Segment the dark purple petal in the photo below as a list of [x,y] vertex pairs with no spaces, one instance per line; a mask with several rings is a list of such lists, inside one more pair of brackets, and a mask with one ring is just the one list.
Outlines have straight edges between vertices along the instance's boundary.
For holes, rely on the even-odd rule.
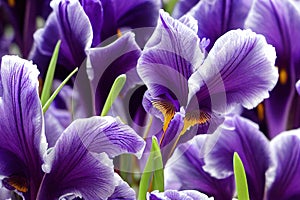
[[[50,58],[53,52],[55,46],[58,40],[62,40],[61,44],[59,56],[58,63],[66,68],[66,69],[71,70],[75,68],[80,66],[83,61],[85,57],[85,49],[91,46],[92,42],[92,27],[88,18],[79,2],[74,0],[56,0],[51,2],[51,4],[53,11],[46,21],[45,27],[37,31],[34,36],[35,40],[35,44],[38,52],[46,57]],[[34,55],[33,57],[34,61],[36,59]]]
[[[165,12],[161,11],[158,25],[152,36],[146,45],[137,66],[138,73],[148,88],[153,98],[163,94],[166,89],[170,90],[173,94],[173,99],[178,99],[181,105],[186,105],[188,93],[188,85],[187,80],[196,68],[200,66],[204,57],[204,55],[200,47],[200,41],[195,32],[197,22],[191,17],[185,17],[181,22],[172,18]],[[163,86],[164,91],[160,91]]]
[[210,198],[206,195],[197,191],[191,190],[185,190],[181,191],[173,190],[167,190],[163,192],[154,191],[148,194],[147,195],[147,200],[166,200],[170,199],[175,200],[213,200],[213,198]]
[[280,199],[284,200],[299,199],[300,197],[299,180],[300,172],[300,168],[299,164],[300,160],[300,146],[299,129],[281,133],[272,140],[270,144],[271,147],[272,163],[266,174],[267,180],[267,199],[271,200],[274,199]]
[[94,47],[100,44],[101,40],[101,34],[103,22],[103,10],[102,5],[100,0],[80,0],[80,2],[82,6],[84,11],[88,17],[92,27],[93,33],[93,38],[92,45],[90,46]]
[[293,99],[295,95],[294,85],[300,77],[300,72],[298,68],[300,56],[300,42],[293,38],[298,38],[300,27],[300,13],[295,1],[265,0],[267,1],[255,1],[247,19],[245,26],[252,29],[252,30],[265,36],[267,41],[276,48],[277,55],[276,66],[278,66],[280,77],[279,82],[271,93],[270,97],[265,103],[266,122],[268,126],[269,135],[271,138],[283,131],[287,129],[289,117],[292,109]]
[[38,93],[38,80],[37,78],[39,73],[35,65],[28,61],[22,59],[16,56],[3,56],[1,66],[0,96],[0,119],[1,123],[0,136],[1,174],[9,178],[13,176],[23,180],[25,179],[28,184],[26,184],[28,191],[24,196],[34,198],[37,192],[42,176],[42,172],[40,167],[42,163],[42,157],[47,147],[43,127],[43,117],[41,105]]
[[[277,70],[274,66],[276,56],[274,48],[266,43],[265,39],[262,35],[258,35],[250,30],[235,30],[228,32],[218,39],[205,60],[202,66],[193,74],[189,80],[189,92],[190,98],[197,92],[198,101],[206,103],[210,98],[212,106],[211,106],[213,110],[225,111],[233,105],[240,104],[249,109],[253,108],[265,98],[269,97],[269,92],[275,85],[278,78],[278,74]],[[203,80],[202,85],[199,84],[199,80]]]
[[264,195],[265,181],[265,173],[269,166],[270,160],[270,155],[269,142],[262,132],[260,132],[257,124],[255,124],[249,120],[238,116],[232,118],[228,118],[225,122],[226,126],[218,129],[218,133],[214,133],[215,137],[211,137],[207,140],[205,148],[209,151],[204,158],[205,165],[202,167],[214,177],[219,178],[225,178],[233,175],[233,157],[234,151],[238,153],[244,165],[246,173],[250,195],[250,199],[257,200],[263,199]]
[[115,174],[114,178],[116,187],[115,188],[114,193],[107,199],[110,200],[122,200],[120,199],[127,200],[134,200],[136,199],[136,195],[135,191],[131,188],[130,187],[125,181],[123,181],[119,175],[115,173]]
[[252,4],[252,0],[228,0],[224,1],[220,0],[216,0],[212,1],[198,1],[197,5],[190,10],[187,14],[192,15],[198,22],[198,36],[201,38],[210,38],[210,43],[207,49],[210,50],[214,44],[217,39],[227,32],[227,31],[244,27],[244,22],[247,16],[249,11]]
[[123,89],[123,93],[129,89],[135,86],[134,84],[138,84],[140,81],[135,68],[141,51],[134,39],[134,34],[128,33],[121,37],[113,43],[107,46],[103,47],[92,48],[87,51],[88,58],[87,67],[87,71],[91,84],[92,90],[95,95],[95,101],[96,113],[99,114],[103,108],[104,104],[106,100],[112,85],[114,81],[119,75],[124,74],[128,75],[128,80]]
[[197,4],[200,0],[178,0],[178,2],[176,4],[172,13],[172,16],[175,18],[179,18],[185,14]]
[[205,141],[206,141],[207,135],[198,135],[188,142],[180,145],[175,151],[172,157],[169,159],[165,168],[165,189],[188,190],[196,190],[204,193],[210,196],[212,196],[217,200],[231,200],[233,196],[234,190],[234,181],[233,176],[223,179],[218,179],[214,178],[209,174],[203,170],[204,161],[203,158],[204,154],[202,149]]

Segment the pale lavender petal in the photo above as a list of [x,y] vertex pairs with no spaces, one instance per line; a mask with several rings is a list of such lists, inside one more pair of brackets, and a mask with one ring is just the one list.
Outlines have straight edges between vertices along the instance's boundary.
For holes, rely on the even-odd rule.
[[278,199],[287,200],[296,199],[300,198],[299,180],[300,172],[300,164],[299,166],[300,158],[300,139],[299,135],[300,131],[299,129],[295,129],[290,131],[284,132],[275,137],[271,142],[270,146],[271,146],[272,163],[266,174],[267,180],[267,200]]
[[168,199],[175,200],[212,200],[215,198],[210,198],[206,195],[197,191],[191,190],[185,190],[181,191],[173,190],[167,190],[163,192],[155,191],[152,192],[147,194],[147,200],[170,200]]
[[188,142],[180,145],[175,151],[172,157],[168,161],[165,168],[165,189],[188,190],[196,190],[204,193],[209,196],[213,196],[217,200],[231,200],[233,196],[234,192],[234,181],[233,176],[223,179],[217,179],[213,177],[209,174],[203,170],[204,161],[203,159],[204,153],[203,149],[202,149],[208,135],[198,135]]
[[[264,37],[256,34],[250,30],[234,30],[228,32],[218,39],[214,46],[209,53],[202,66],[193,74],[189,80],[189,100],[196,92],[199,101],[205,102],[210,99],[216,102],[211,102],[215,108],[220,111],[228,110],[232,105],[239,104],[249,109],[253,108],[264,99],[269,97],[269,91],[272,90],[276,83],[278,78],[278,70],[274,67],[276,56],[275,49],[270,45],[267,44]],[[199,84],[199,80],[203,80],[202,85]]]
[[37,192],[42,176],[40,169],[42,162],[42,156],[47,148],[47,144],[45,138],[43,126],[43,115],[40,101],[38,93],[38,72],[37,67],[30,62],[22,59],[16,56],[2,56],[1,71],[0,117],[1,125],[0,136],[1,174],[8,177],[8,179],[13,175],[18,175],[19,178],[25,179],[30,184],[25,187],[30,187],[28,192],[23,196],[34,198]]
[[298,94],[300,95],[300,80],[297,81],[295,86]]
[[216,131],[219,131],[218,137],[211,136],[206,142],[205,146],[209,151],[204,158],[205,165],[202,167],[214,177],[219,178],[225,178],[233,175],[233,159],[234,151],[238,153],[244,165],[247,177],[248,185],[250,194],[250,198],[258,200],[263,199],[265,186],[265,173],[269,166],[270,162],[270,155],[269,142],[262,132],[260,132],[257,124],[255,124],[249,120],[238,116],[226,118],[225,122],[226,126],[220,128]]
[[136,194],[134,190],[124,181],[123,181],[119,175],[115,173],[115,174],[114,178],[116,187],[115,188],[114,193],[107,199],[110,200],[122,200],[120,199],[127,200],[136,200]]

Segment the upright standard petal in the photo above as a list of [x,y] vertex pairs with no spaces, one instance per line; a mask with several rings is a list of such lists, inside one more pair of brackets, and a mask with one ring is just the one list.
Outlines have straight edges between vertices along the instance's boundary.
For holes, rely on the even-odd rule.
[[203,170],[204,161],[203,159],[204,153],[203,149],[202,149],[208,135],[198,135],[188,142],[178,146],[173,155],[168,161],[165,168],[165,185],[166,189],[187,190],[196,190],[204,193],[209,196],[213,196],[217,200],[231,200],[233,196],[234,192],[234,181],[233,176],[223,179],[217,179],[213,177],[209,174]]
[[299,164],[300,160],[300,136],[299,138],[300,129],[290,131],[281,133],[272,140],[270,144],[271,150],[272,159],[272,163],[266,174],[267,180],[267,200],[278,199],[287,200],[296,199],[300,198],[299,180],[300,174],[300,168]]
[[39,56],[48,57],[50,61],[50,59],[57,41],[62,40],[61,44],[59,56],[58,63],[63,66],[70,71],[76,67],[79,67],[85,58],[85,49],[91,46],[93,37],[92,27],[88,17],[84,11],[79,1],[75,0],[55,0],[50,3],[53,11],[48,18],[46,22],[45,27],[37,31],[34,36],[35,40],[36,50],[37,55],[33,55],[33,60],[40,59]]
[[179,18],[183,16],[185,14],[197,4],[200,0],[178,0],[176,4],[172,13],[172,16],[175,18]]
[[184,107],[187,103],[188,88],[187,81],[194,69],[201,65],[204,55],[200,48],[200,41],[195,32],[194,31],[197,22],[192,17],[188,17],[182,22],[178,20],[175,20],[166,13],[162,11],[160,13],[160,18],[157,26],[152,36],[147,43],[140,59],[139,58],[137,69],[140,76],[145,83],[153,97],[154,98],[165,95],[165,93],[170,93],[173,99],[177,99],[180,103]]
[[270,163],[270,155],[269,142],[262,132],[259,131],[258,126],[251,121],[238,116],[232,118],[230,117],[225,120],[226,127],[220,127],[219,134],[213,135],[206,141],[205,148],[209,150],[204,157],[205,164],[203,168],[214,177],[219,178],[225,178],[233,175],[233,157],[234,151],[238,153],[244,165],[247,177],[250,196],[250,199],[257,200],[263,199],[265,187],[265,175]]
[[11,190],[16,190],[23,193],[24,197],[30,199],[35,199],[42,176],[41,166],[42,162],[42,156],[45,152],[47,146],[44,133],[43,124],[43,117],[41,105],[38,93],[38,80],[37,78],[39,73],[35,65],[28,61],[22,59],[16,56],[4,56],[2,59],[0,85],[1,90],[0,103],[0,119],[1,123],[0,136],[0,150],[1,158],[0,163],[1,175],[5,176],[3,182],[6,187]]
[[209,51],[212,47],[218,38],[230,30],[232,30],[244,27],[244,23],[249,11],[252,4],[252,0],[214,0],[212,1],[208,0],[199,1],[187,14],[192,15],[198,22],[198,36],[201,38],[209,38],[210,43],[207,49]]
[[[263,34],[266,38],[267,42],[273,45],[276,49],[277,55],[276,66],[278,66],[279,73],[280,75],[278,83],[272,92],[269,99],[265,101],[265,122],[268,127],[268,134],[271,139],[279,133],[291,127],[288,127],[288,120],[295,117],[290,114],[292,111],[292,105],[296,94],[295,93],[294,86],[296,82],[300,77],[300,72],[297,66],[299,65],[300,59],[300,44],[299,40],[295,40],[300,33],[300,13],[299,6],[297,7],[296,1],[290,0],[285,1],[275,0],[255,0],[245,24],[246,27],[251,29],[257,33]],[[289,124],[294,124],[294,127],[299,127],[299,115],[295,119],[296,121]]]
[[[190,98],[197,93],[198,101],[203,102],[207,102],[207,99],[211,99],[212,109],[218,111],[226,111],[234,105],[239,104],[249,109],[253,108],[264,99],[269,97],[269,91],[272,90],[276,83],[278,78],[278,72],[274,65],[276,57],[275,49],[272,46],[267,44],[265,39],[262,35],[258,35],[250,30],[234,30],[228,32],[218,39],[205,60],[202,66],[192,75],[188,81],[189,83]],[[199,80],[203,80],[202,85],[199,84]]]
[[70,193],[87,199],[105,199],[111,196],[115,189],[114,176],[112,162],[108,156],[112,157],[124,153],[131,153],[140,155],[144,147],[144,141],[129,127],[123,124],[111,117],[91,117],[93,118],[76,120],[64,131],[54,147],[46,157],[43,168],[46,173],[43,179],[38,199],[56,199],[62,196]]
[[161,192],[155,191],[152,192],[147,194],[147,200],[167,200],[171,199],[175,200],[212,200],[215,198],[209,198],[208,196],[197,191],[191,190],[185,190],[181,191],[173,190],[166,190],[165,192]]

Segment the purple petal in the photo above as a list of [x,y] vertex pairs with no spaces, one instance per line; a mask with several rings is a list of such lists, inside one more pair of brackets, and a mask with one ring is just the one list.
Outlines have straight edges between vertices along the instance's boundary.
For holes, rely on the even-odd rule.
[[133,87],[140,81],[135,68],[141,51],[134,39],[134,34],[128,33],[121,37],[113,43],[109,45],[104,47],[92,48],[87,51],[88,58],[87,67],[87,71],[91,84],[92,90],[95,94],[95,99],[96,113],[100,113],[102,109],[107,98],[109,92],[114,81],[119,75],[123,74],[127,74],[129,80],[125,85],[123,91]]
[[213,200],[213,198],[209,198],[208,196],[197,191],[191,190],[178,191],[176,190],[165,190],[167,191],[163,192],[154,191],[147,195],[147,200],[170,200],[168,199],[177,200]]
[[123,181],[119,175],[115,173],[114,180],[116,185],[114,193],[107,199],[110,200],[122,200],[120,199],[127,200],[134,200],[136,199],[136,195],[135,191],[131,188],[130,187],[125,181]]
[[281,133],[272,140],[270,144],[271,148],[272,156],[272,163],[266,174],[267,180],[267,199],[280,199],[284,200],[293,199],[299,199],[300,197],[299,183],[300,169],[299,163],[300,161],[300,146],[299,129]]
[[206,147],[209,152],[204,158],[205,165],[202,167],[214,177],[219,178],[225,178],[233,175],[233,157],[234,151],[238,153],[242,160],[245,168],[250,194],[250,199],[263,199],[264,195],[265,181],[265,173],[268,168],[270,160],[270,155],[269,143],[266,137],[259,131],[258,126],[249,120],[237,116],[235,117],[226,119],[227,126],[219,129],[219,133],[215,133],[215,137],[210,137],[206,143]]
[[41,184],[39,193],[37,199],[46,199],[44,200],[57,199],[65,195],[70,194],[88,199],[107,199],[113,192],[115,187],[113,179],[114,175],[113,166],[112,162],[105,153],[98,153],[96,154],[88,150],[86,146],[82,143],[82,139],[76,132],[72,132],[71,127],[75,125],[75,121],[62,135],[57,142],[55,146],[45,158],[45,162],[43,168],[46,173]]
[[144,147],[144,142],[129,126],[125,125],[111,117],[91,117],[93,118],[75,120],[62,134],[55,146],[46,157],[43,168],[46,173],[40,191],[39,197],[46,197],[49,199],[55,199],[70,193],[75,195],[84,197],[86,199],[105,199],[112,195],[115,189],[112,161],[107,156],[113,157],[125,153],[131,153],[140,155]]
[[101,40],[101,34],[103,22],[103,10],[102,5],[100,0],[80,0],[80,2],[82,6],[84,11],[88,17],[92,27],[93,32],[93,36],[92,47],[94,47],[100,44]]
[[172,13],[172,16],[175,18],[179,18],[185,14],[197,4],[200,0],[179,0],[176,4]]
[[215,198],[217,200],[231,200],[233,196],[234,190],[234,180],[232,176],[228,178],[224,179],[218,179],[214,178],[209,174],[203,170],[204,161],[203,158],[203,151],[202,147],[208,135],[198,135],[188,142],[181,145],[176,149],[172,157],[169,159],[165,168],[165,189],[190,190],[197,190]]
[[276,66],[278,66],[280,74],[280,80],[272,92],[269,99],[265,101],[265,111],[269,134],[271,138],[283,131],[287,129],[288,119],[292,108],[293,99],[295,94],[294,85],[299,77],[298,65],[300,56],[300,42],[293,39],[298,37],[300,28],[300,13],[295,1],[282,1],[268,0],[266,1],[255,1],[247,19],[245,26],[252,29],[252,30],[265,36],[267,41],[276,48],[277,55]]
[[83,143],[88,145],[88,150],[95,152],[103,152],[107,153],[110,157],[114,157],[125,153],[129,153],[134,154],[138,157],[140,157],[143,151],[145,144],[144,140],[139,136],[137,134],[134,130],[117,119],[109,116],[105,117],[94,117],[84,120],[76,120],[76,122],[73,126],[69,127],[66,131],[78,133],[81,138],[82,136]]
[[89,20],[78,0],[56,0],[51,2],[51,6],[53,9],[53,11],[47,20],[44,28],[37,31],[34,36],[37,49],[41,54],[50,59],[57,41],[62,40],[61,44],[59,56],[58,63],[63,66],[70,70],[80,66],[83,61],[85,57],[85,49],[91,46],[92,42],[92,28]]
[[42,162],[42,157],[47,147],[43,127],[43,117],[41,105],[38,93],[38,80],[37,78],[39,73],[35,65],[28,61],[22,59],[16,56],[2,56],[0,86],[1,90],[0,105],[0,115],[1,127],[0,134],[1,174],[9,178],[13,175],[26,180],[30,186],[28,193],[24,196],[30,195],[33,199],[36,194],[42,177],[42,173],[40,169]]
[[[189,80],[190,99],[197,91],[198,100],[206,102],[207,99],[211,99],[212,103],[212,108],[222,111],[223,109],[239,103],[243,106],[249,109],[253,108],[265,98],[269,96],[269,92],[275,85],[278,78],[278,74],[277,70],[274,66],[276,56],[274,48],[267,44],[263,36],[256,34],[250,30],[235,30],[228,32],[220,38],[217,41],[209,53],[203,64],[191,77]],[[203,80],[202,85],[199,84],[199,80]]]
[[139,28],[140,27],[155,27],[156,25],[159,12],[159,10],[161,7],[161,1],[159,0],[138,0],[140,1],[130,0],[126,1],[120,0],[112,0],[115,5],[116,17],[118,22],[118,26],[121,27]]
[[217,0],[212,1],[198,1],[197,5],[190,10],[187,14],[192,15],[198,22],[198,36],[201,38],[210,38],[210,44],[207,49],[210,50],[214,44],[216,40],[228,31],[231,30],[244,27],[244,22],[247,16],[249,11],[252,4],[252,0],[231,0],[227,1]]
[[159,90],[163,87],[170,90],[173,94],[174,98],[179,100],[181,105],[186,105],[187,102],[188,86],[187,80],[197,66],[201,65],[204,55],[200,47],[200,41],[194,30],[195,30],[196,22],[192,17],[187,17],[181,21],[176,20],[172,18],[165,12],[161,11],[160,14],[160,19],[157,27],[149,41],[147,43],[140,59],[139,60],[137,68],[139,74],[141,78],[145,83],[153,97],[159,96],[163,93]]

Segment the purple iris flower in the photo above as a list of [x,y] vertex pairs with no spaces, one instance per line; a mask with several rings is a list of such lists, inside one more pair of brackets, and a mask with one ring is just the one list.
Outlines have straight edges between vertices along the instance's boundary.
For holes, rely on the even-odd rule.
[[277,56],[276,65],[279,71],[279,80],[276,86],[270,95],[270,98],[264,101],[264,111],[261,118],[262,124],[265,123],[268,129],[268,136],[272,138],[282,131],[299,127],[299,118],[300,120],[299,110],[294,110],[294,108],[299,108],[299,99],[294,86],[295,86],[296,81],[300,79],[300,73],[298,67],[300,60],[300,45],[299,41],[293,38],[298,38],[300,27],[300,12],[299,5],[296,1],[290,0],[283,1],[279,0],[265,0],[267,1],[255,0],[253,6],[246,21],[245,26],[252,29],[252,30],[265,36],[268,43],[272,44],[276,48]]
[[[50,5],[50,0],[25,0],[21,1],[13,0],[0,0],[0,26],[4,26],[5,29],[8,25],[12,27],[13,35],[13,41],[10,41],[16,43],[19,48],[20,52],[24,58],[28,57],[33,44],[33,35],[37,28],[36,25],[37,17],[41,17],[45,20],[51,11]],[[1,36],[1,30],[0,33]]]
[[64,130],[52,148],[47,149],[47,142],[44,130],[44,120],[40,101],[38,93],[38,72],[37,67],[30,62],[15,56],[4,56],[1,63],[0,92],[0,119],[1,123],[0,138],[0,172],[2,179],[2,185],[9,190],[13,190],[22,196],[26,199],[58,199],[61,197],[79,196],[85,199],[106,199],[113,195],[117,197],[125,193],[123,189],[127,188],[128,194],[132,194],[133,191],[115,175],[111,158],[124,153],[130,153],[140,156],[144,146],[144,140],[137,135],[129,126],[123,124],[118,120],[112,117],[95,117],[76,120]]
[[[268,92],[275,86],[278,76],[277,70],[274,66],[276,56],[274,48],[266,43],[265,39],[262,35],[258,35],[249,30],[234,30],[227,33],[218,39],[213,47],[207,55],[205,49],[207,42],[206,40],[200,40],[197,34],[197,21],[192,17],[188,15],[176,20],[171,17],[166,13],[162,11],[159,18],[158,25],[152,36],[146,45],[138,62],[137,70],[141,78],[146,85],[148,89],[145,94],[143,103],[146,110],[163,121],[163,133],[160,139],[161,145],[164,139],[169,142],[175,137],[176,132],[170,135],[166,134],[168,127],[177,127],[177,134],[183,135],[192,127],[198,127],[198,133],[212,133],[215,128],[220,124],[225,113],[229,112],[235,105],[239,104],[249,109],[254,107],[261,101],[269,96]],[[197,130],[188,133],[196,134]]]
[[201,192],[191,190],[181,191],[172,190],[168,190],[164,192],[161,192],[155,191],[148,194],[147,199],[148,200],[170,200],[168,199],[177,200],[213,200],[213,198],[208,198],[205,194],[199,193]]
[[86,57],[85,50],[91,47],[95,47],[99,45],[109,37],[114,36],[121,33],[120,29],[125,28],[154,27],[157,20],[158,10],[160,7],[160,0],[146,0],[138,1],[132,0],[128,1],[116,0],[79,0],[55,0],[50,3],[53,10],[46,22],[45,27],[36,32],[34,37],[36,47],[33,56],[33,60],[40,65],[43,73],[47,67],[55,45],[58,40],[62,40],[58,63],[64,69],[69,71],[80,66]]
[[[209,38],[210,43],[206,49],[208,51],[211,49],[217,39],[230,30],[232,30],[240,28],[244,28],[244,23],[249,11],[252,4],[252,0],[217,0],[209,1],[211,0],[197,1],[189,1],[185,0],[179,2],[175,9],[173,13],[174,17],[179,17],[185,14],[189,14],[193,16],[198,22],[198,36],[201,38]],[[187,11],[188,10],[186,13],[183,11]]]
[[[265,200],[280,199],[286,200],[291,199],[298,199],[300,196],[300,191],[298,185],[298,178],[300,174],[299,165],[300,153],[299,155],[300,144],[299,129],[281,133],[269,142],[266,137],[259,129],[258,125],[247,119],[237,116],[225,120],[225,125],[219,129],[219,133],[207,136],[197,136],[188,143],[178,146],[176,157],[172,157],[172,162],[168,163],[166,167],[166,187],[171,188],[176,187],[175,181],[177,181],[177,186],[181,189],[196,189],[205,193],[207,189],[214,190],[219,189],[216,193],[208,194],[213,196],[217,199],[232,199],[232,195],[231,191],[226,190],[226,186],[220,184],[222,180],[230,180],[227,186],[234,185],[233,174],[233,155],[236,151],[240,156],[245,168],[249,189],[250,199],[257,200],[267,199]],[[200,181],[204,179],[203,172],[207,173],[210,179],[215,179],[220,181],[216,185],[206,184]],[[229,196],[222,196],[222,193]],[[185,171],[185,175],[181,174]]]

